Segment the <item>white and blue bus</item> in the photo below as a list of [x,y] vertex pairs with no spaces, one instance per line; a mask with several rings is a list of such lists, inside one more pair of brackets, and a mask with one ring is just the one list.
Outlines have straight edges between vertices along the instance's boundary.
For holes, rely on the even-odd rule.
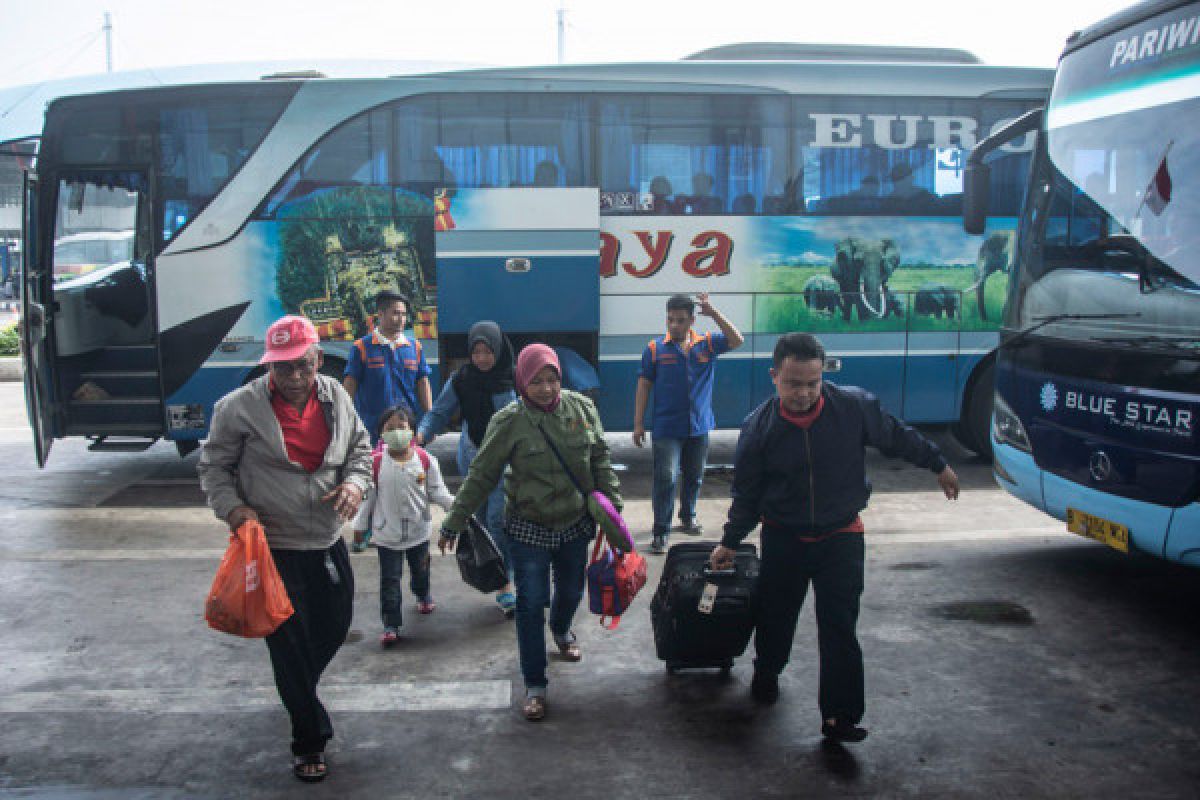
[[[494,69],[363,80],[275,80],[111,92],[58,99],[48,107],[36,169],[27,186],[25,304],[28,397],[40,462],[58,436],[85,436],[100,450],[167,438],[186,452],[205,436],[214,401],[255,375],[266,326],[283,313],[302,313],[314,320],[323,337],[328,371],[339,373],[354,339],[370,329],[372,296],[385,287],[409,295],[425,357],[443,377],[465,356],[465,332],[476,319],[495,319],[519,345],[537,339],[574,352],[580,385],[592,386],[606,427],[632,428],[635,377],[644,344],[664,332],[665,300],[670,294],[705,292],[747,336],[748,345],[723,360],[713,398],[718,425],[732,428],[770,389],[767,368],[775,338],[787,330],[821,333],[843,380],[875,390],[891,411],[917,423],[953,423],[970,447],[986,450],[992,391],[991,363],[1034,137],[1007,143],[993,166],[991,227],[977,236],[962,232],[961,209],[964,157],[978,141],[1046,100],[1052,71],[985,66],[961,51],[862,48],[828,51],[734,47],[671,63]],[[54,243],[101,230],[132,237],[131,257],[55,282]]]
[[[1069,531],[1099,540],[1122,552],[1136,551],[1200,567],[1200,228],[1200,173],[1200,3],[1155,1],[1139,4],[1071,37],[1061,58],[1049,106],[1012,127],[1016,135],[1041,127],[1029,192],[1019,227],[1018,252],[995,370],[994,469],[998,482],[1012,494],[1066,522]],[[985,204],[986,151],[1009,137],[1002,131],[970,157],[964,222],[969,230],[980,230]]]

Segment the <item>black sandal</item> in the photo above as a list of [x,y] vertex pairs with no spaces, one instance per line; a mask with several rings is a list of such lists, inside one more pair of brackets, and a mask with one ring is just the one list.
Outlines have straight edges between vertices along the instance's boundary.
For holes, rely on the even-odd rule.
[[300,756],[295,756],[293,760],[293,773],[301,782],[314,783],[324,780],[328,773],[328,767],[322,752]]
[[555,635],[555,643],[559,650],[561,658],[565,661],[570,662],[577,662],[581,661],[582,655],[581,649],[578,643],[578,639],[573,631],[567,634],[571,639],[561,639]]
[[538,695],[530,695],[525,698],[522,710],[523,715],[527,721],[540,721],[546,716],[546,700],[544,696]]

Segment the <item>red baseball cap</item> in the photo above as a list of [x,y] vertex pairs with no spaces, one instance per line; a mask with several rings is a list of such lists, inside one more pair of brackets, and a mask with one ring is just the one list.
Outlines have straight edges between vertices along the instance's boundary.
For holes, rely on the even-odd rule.
[[319,336],[315,327],[310,320],[303,316],[287,315],[271,324],[266,333],[265,348],[260,364],[283,361],[292,361],[303,357],[312,345],[319,344]]

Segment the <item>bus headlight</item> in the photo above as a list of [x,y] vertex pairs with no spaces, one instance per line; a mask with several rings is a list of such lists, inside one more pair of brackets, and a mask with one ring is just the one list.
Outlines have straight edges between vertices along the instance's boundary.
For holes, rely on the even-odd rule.
[[1027,453],[1031,453],[1031,445],[1023,425],[1020,420],[998,392],[994,398],[992,433],[994,439],[1000,443],[1007,444]]

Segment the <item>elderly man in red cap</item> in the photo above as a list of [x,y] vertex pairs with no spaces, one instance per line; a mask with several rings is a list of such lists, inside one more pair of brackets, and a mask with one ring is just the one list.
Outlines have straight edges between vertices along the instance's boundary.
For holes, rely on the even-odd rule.
[[296,613],[266,639],[278,691],[292,721],[293,774],[304,782],[323,780],[327,771],[323,751],[333,732],[329,717],[317,695],[317,681],[345,639],[351,622],[354,585],[347,549],[339,528],[354,515],[372,482],[370,440],[348,394],[336,380],[318,373],[323,361],[317,331],[307,318],[286,315],[268,328],[262,364],[267,365],[267,374],[228,394],[217,403],[197,470],[210,507],[233,530],[249,519],[260,521]]

